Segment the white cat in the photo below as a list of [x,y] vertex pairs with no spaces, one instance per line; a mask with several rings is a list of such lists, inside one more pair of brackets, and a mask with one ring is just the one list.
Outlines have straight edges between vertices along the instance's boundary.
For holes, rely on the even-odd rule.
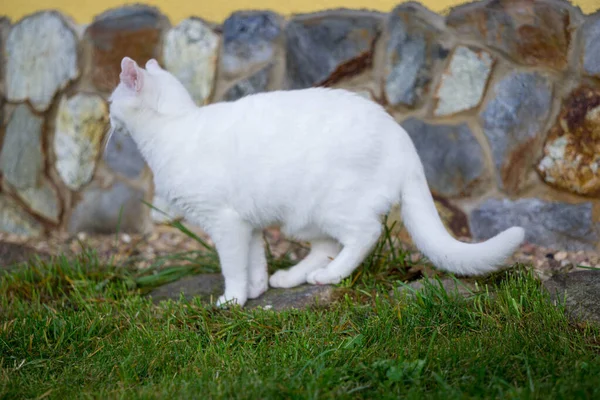
[[[231,301],[241,305],[265,292],[269,286],[287,288],[303,284],[334,284],[349,276],[368,254],[381,235],[381,217],[395,204],[401,203],[403,221],[417,247],[439,268],[459,274],[483,274],[497,269],[524,239],[524,229],[513,227],[482,243],[470,244],[457,241],[447,232],[439,217],[426,181],[422,164],[407,133],[380,105],[347,91],[319,88],[291,91],[279,91],[248,96],[237,101],[197,107],[181,83],[154,60],[149,60],[144,69],[127,57],[122,60],[120,82],[110,98],[110,125],[123,124],[133,137],[153,173],[158,193],[179,208],[189,220],[201,226],[215,243],[225,280],[225,292],[217,304]],[[261,229],[278,224],[285,235],[312,243],[309,255],[295,266],[268,276]]]

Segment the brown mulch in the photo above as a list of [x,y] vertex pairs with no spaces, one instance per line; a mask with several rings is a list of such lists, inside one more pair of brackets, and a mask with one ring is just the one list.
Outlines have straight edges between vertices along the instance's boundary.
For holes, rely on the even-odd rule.
[[[190,251],[203,251],[204,249],[198,242],[174,228],[164,225],[157,225],[152,233],[147,235],[122,234],[116,235],[89,235],[82,233],[77,235],[55,234],[46,238],[32,238],[0,233],[0,265],[6,265],[24,261],[37,254],[43,258],[52,255],[62,254],[74,257],[88,249],[94,249],[102,262],[118,263],[135,258],[137,267],[142,269],[150,265],[155,258]],[[529,244],[524,244],[509,261],[532,265],[542,280],[546,279],[558,272],[569,272],[580,268],[578,266],[600,268],[600,253],[591,251],[568,252],[555,250]],[[307,248],[301,244],[287,241],[277,229],[267,229],[264,234],[272,254],[276,257],[288,253],[293,261],[306,256]],[[201,231],[194,230],[194,232],[212,246],[210,238]],[[419,259],[419,254],[414,254],[412,258]]]
[[[4,233],[0,233],[0,265],[6,265],[26,261],[37,255],[47,258],[54,255],[76,256],[92,249],[98,256],[101,262],[116,264],[126,260],[136,259],[136,268],[142,269],[149,266],[156,258],[168,256],[174,254],[195,251],[207,251],[200,243],[172,227],[164,225],[157,225],[151,234],[120,234],[103,235],[99,234],[91,235],[83,233],[72,235],[64,233],[54,234],[44,238],[34,238]],[[287,253],[293,261],[305,256],[307,250],[305,246],[285,240],[277,229],[270,229],[265,231],[265,238],[274,257],[280,257]],[[210,239],[204,232],[193,230],[195,234],[202,238],[208,245],[213,245]]]

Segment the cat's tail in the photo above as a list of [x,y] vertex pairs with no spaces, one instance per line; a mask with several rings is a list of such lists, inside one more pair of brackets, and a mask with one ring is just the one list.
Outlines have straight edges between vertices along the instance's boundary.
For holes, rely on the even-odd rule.
[[421,162],[408,178],[404,185],[401,196],[402,220],[418,249],[423,252],[436,267],[460,275],[481,275],[499,269],[505,261],[519,246],[523,242],[525,234],[524,229],[520,227],[512,227],[481,243],[474,244],[464,243],[453,238],[447,231],[440,218],[427,183]]

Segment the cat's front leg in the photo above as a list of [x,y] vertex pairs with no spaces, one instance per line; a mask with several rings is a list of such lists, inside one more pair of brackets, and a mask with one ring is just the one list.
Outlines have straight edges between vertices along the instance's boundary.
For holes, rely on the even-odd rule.
[[217,305],[221,306],[229,304],[238,304],[243,306],[246,302],[248,298],[248,269],[249,251],[252,234],[252,227],[247,223],[241,219],[237,213],[231,210],[226,210],[211,218],[210,226],[206,229],[214,242],[218,253],[222,272],[225,283],[225,289],[224,293],[217,301]]
[[248,296],[251,300],[257,298],[265,292],[268,288],[268,279],[267,262],[265,254],[263,235],[262,230],[255,230],[252,235],[249,253],[248,276]]

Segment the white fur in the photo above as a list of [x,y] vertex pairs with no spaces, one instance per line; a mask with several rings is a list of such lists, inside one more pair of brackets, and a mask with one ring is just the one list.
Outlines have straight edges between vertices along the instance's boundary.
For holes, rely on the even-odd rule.
[[225,280],[225,291],[218,304],[231,300],[241,305],[267,290],[267,268],[260,231],[267,226],[279,225],[285,235],[312,243],[312,252],[296,266],[270,276],[272,287],[292,287],[307,282],[313,284],[334,284],[349,276],[368,254],[380,236],[381,218],[396,203],[401,203],[403,220],[417,247],[439,268],[459,274],[482,274],[495,270],[524,240],[523,228],[514,227],[481,244],[468,244],[457,241],[444,228],[433,202],[419,157],[407,133],[380,105],[347,91],[316,88],[293,91],[279,91],[249,96],[234,102],[197,107],[181,84],[155,62],[148,62],[145,70],[124,58],[122,81],[111,96],[111,124],[125,124],[153,172],[157,191],[180,209],[189,220],[200,225],[212,238],[218,251]]

